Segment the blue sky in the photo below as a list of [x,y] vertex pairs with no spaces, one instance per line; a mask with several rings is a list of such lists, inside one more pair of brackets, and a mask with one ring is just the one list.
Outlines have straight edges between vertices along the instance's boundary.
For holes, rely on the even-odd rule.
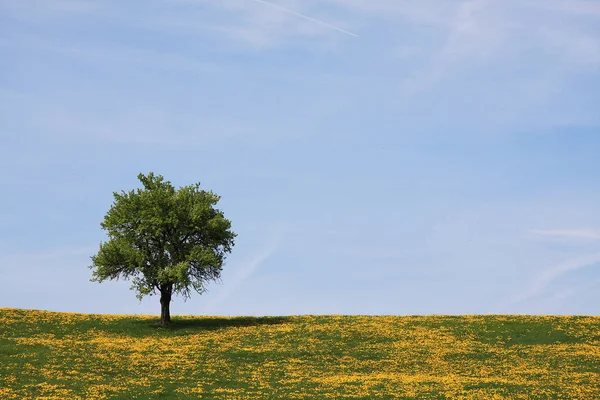
[[106,237],[99,224],[112,202],[112,192],[137,187],[137,173],[154,171],[178,186],[197,182],[223,196],[220,205],[239,236],[218,284],[211,284],[207,294],[173,302],[173,314],[260,315],[333,314],[470,314],[475,313],[600,314],[600,2],[592,0],[411,0],[155,0],[122,2],[114,0],[29,0],[0,2],[0,161],[2,185],[0,200],[0,306],[84,312],[158,314],[157,297],[138,302],[128,282],[90,283],[89,258]]

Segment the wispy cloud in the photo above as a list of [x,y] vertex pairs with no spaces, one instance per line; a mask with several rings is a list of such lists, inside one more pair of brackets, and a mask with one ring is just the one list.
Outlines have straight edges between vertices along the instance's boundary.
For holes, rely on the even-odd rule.
[[600,239],[600,229],[580,228],[582,229],[563,229],[545,230],[535,229],[530,232],[537,235],[546,236],[561,238],[567,238],[596,239]]
[[[28,57],[50,59],[73,72],[65,82],[79,79],[84,83],[90,79],[84,68],[94,68],[108,82],[88,101],[81,101],[85,83],[51,94],[51,101],[38,96],[45,104],[33,115],[25,101],[20,108],[32,116],[24,123],[53,128],[57,132],[74,132],[79,137],[105,138],[116,141],[157,144],[229,138],[269,141],[289,133],[290,114],[270,113],[282,121],[280,125],[256,123],[264,110],[257,98],[271,90],[256,89],[285,74],[286,84],[272,86],[292,88],[294,81],[313,83],[319,94],[293,107],[304,112],[329,107],[336,113],[338,103],[351,107],[367,98],[352,92],[378,90],[378,101],[411,116],[422,130],[431,120],[409,110],[426,106],[448,121],[463,132],[508,131],[505,126],[514,124],[523,130],[575,123],[592,125],[600,120],[593,100],[578,95],[580,85],[566,85],[596,72],[600,63],[600,37],[594,29],[578,23],[599,20],[592,2],[550,0],[493,2],[489,0],[396,2],[385,0],[224,0],[216,2],[208,0],[155,1],[141,13],[128,2],[102,1],[31,0],[34,7],[16,2],[0,3],[0,13],[15,21],[43,22],[44,34],[19,34],[32,30],[17,29],[0,42],[1,50],[20,54],[31,73],[34,91],[44,80],[53,79],[58,68],[37,72],[42,67]],[[316,69],[299,72],[270,59],[261,65],[261,58],[253,58],[242,75],[230,54],[261,51],[283,50],[292,45],[316,52],[335,45],[336,51],[319,60],[330,67],[343,60],[350,68],[337,68],[334,79],[320,78]],[[160,84],[150,74],[202,86],[202,91],[217,82],[221,89],[212,96],[238,112],[237,116],[202,114],[217,103],[199,97],[178,105],[177,97],[145,96],[143,102],[127,99],[136,95],[128,81],[149,87]],[[151,32],[166,35],[160,40],[128,41],[94,37],[94,29],[85,38],[68,34],[71,26],[87,22],[94,28],[111,24],[135,35]],[[350,41],[333,31],[356,35],[355,29],[360,29],[361,41]],[[252,97],[230,96],[226,101],[224,93],[252,93]],[[123,103],[117,112],[99,111],[112,108],[115,101]],[[543,16],[539,24],[530,24],[537,15]],[[360,49],[377,48],[361,55]],[[344,46],[352,46],[355,50],[344,52]],[[383,33],[386,40],[373,42]],[[309,87],[299,82],[298,88]],[[279,99],[292,97],[277,95]]]
[[284,234],[284,225],[279,225],[272,234],[270,238],[264,246],[248,261],[241,263],[235,270],[232,276],[228,277],[222,288],[215,297],[205,304],[202,312],[209,313],[217,306],[222,303],[235,292],[236,289],[243,285],[254,272],[270,257],[277,251],[280,242]]
[[538,307],[543,310],[548,310],[543,313],[554,313],[564,307],[568,307],[568,304],[571,298],[584,295],[587,296],[592,291],[596,292],[597,288],[600,284],[600,280],[596,279],[581,284],[571,285],[565,288],[556,291],[539,303],[538,302]]
[[551,300],[556,301],[562,301],[572,296],[577,293],[582,293],[587,291],[600,285],[600,280],[592,280],[594,281],[583,283],[585,284],[571,286],[563,290],[557,292],[552,296]]
[[589,17],[600,17],[600,3],[593,0],[554,0],[550,1],[546,0],[530,0],[530,3],[535,4],[539,6],[569,14],[580,14]]
[[[564,276],[572,272],[585,268],[592,267],[600,262],[600,252],[591,254],[575,257],[551,267],[544,269],[533,276],[529,284],[525,288],[502,303],[499,307],[504,311],[509,307],[515,305],[522,305],[528,301],[544,294],[552,283]],[[600,230],[588,228],[580,228],[578,229],[534,229],[529,232],[538,236],[564,240],[596,240],[600,239]],[[556,293],[554,293],[548,301],[556,301],[570,296],[576,293],[576,286],[572,286]]]
[[486,2],[482,1],[468,1],[460,4],[456,10],[452,10],[447,17],[446,24],[448,28],[444,45],[439,50],[433,49],[432,58],[433,61],[428,68],[419,71],[405,82],[407,94],[411,94],[428,89],[444,78],[451,68],[454,63],[467,56],[469,48],[474,46],[472,42],[474,37],[481,41],[484,36],[484,32],[479,25],[478,9],[485,7]]
[[499,307],[504,310],[511,306],[521,304],[541,294],[547,289],[550,284],[559,278],[571,272],[596,265],[600,262],[600,252],[571,259],[549,268],[543,270],[534,276],[532,280],[526,288],[502,303]]
[[[486,0],[470,0],[457,3],[454,9],[448,10],[445,23],[446,31],[442,47],[430,47],[431,61],[405,81],[405,91],[410,94],[427,91],[440,84],[451,82],[466,71],[474,71],[470,79],[482,79],[518,68],[522,69],[520,74],[511,74],[510,82],[503,78],[502,88],[493,86],[493,81],[480,81],[481,87],[488,88],[479,97],[494,93],[489,101],[495,101],[506,91],[511,92],[511,98],[520,100],[514,102],[516,110],[495,111],[495,115],[501,115],[501,119],[522,119],[524,111],[531,107],[545,105],[555,98],[575,72],[596,70],[600,62],[600,38],[596,32],[581,30],[576,21],[585,17],[600,21],[597,15],[585,15],[576,11],[592,6],[580,3],[572,9],[564,2],[553,0],[541,2],[519,2],[515,1],[493,2]],[[535,72],[522,67],[525,53],[532,66],[546,59]],[[531,24],[532,15],[544,15],[539,24]],[[476,68],[485,66],[487,74],[479,74]],[[571,19],[562,17],[569,10]],[[523,93],[515,97],[516,92]]]

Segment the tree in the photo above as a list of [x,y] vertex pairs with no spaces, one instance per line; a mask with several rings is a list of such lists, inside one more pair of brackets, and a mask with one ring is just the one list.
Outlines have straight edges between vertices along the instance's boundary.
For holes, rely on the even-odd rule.
[[231,229],[231,222],[224,217],[222,212],[214,207],[221,198],[212,192],[199,189],[200,183],[176,189],[161,176],[150,173],[146,175],[139,174],[138,178],[143,185],[142,189],[113,193],[114,201],[100,226],[108,233],[109,241],[100,244],[99,252],[91,257],[93,274],[91,281],[100,282],[107,280],[132,279],[131,290],[136,290],[138,299],[160,293],[161,315],[160,325],[170,322],[170,304],[173,294],[183,296],[186,301],[194,290],[200,294],[206,291],[206,284],[211,281],[218,280],[227,254],[231,252],[236,235]]

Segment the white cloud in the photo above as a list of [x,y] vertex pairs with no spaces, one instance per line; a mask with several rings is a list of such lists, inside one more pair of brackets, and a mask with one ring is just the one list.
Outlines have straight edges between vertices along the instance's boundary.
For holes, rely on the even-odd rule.
[[551,300],[558,301],[563,301],[568,298],[578,293],[583,293],[599,285],[600,285],[600,280],[592,280],[594,281],[584,283],[584,284],[572,286],[560,291],[558,291],[553,295]]
[[563,229],[545,230],[535,229],[530,232],[537,235],[554,237],[559,238],[567,238],[596,239],[600,239],[600,229],[580,228],[582,229]]
[[551,1],[545,0],[530,0],[530,3],[535,4],[539,6],[569,14],[578,14],[590,17],[600,17],[600,3],[594,0],[555,0]]
[[[45,17],[48,26],[94,18],[128,29],[165,34],[164,43],[198,41],[200,50],[183,46],[162,47],[153,41],[119,44],[105,38],[86,42],[77,37],[45,39],[10,36],[3,45],[14,49],[27,47],[30,53],[50,51],[85,60],[96,67],[112,69],[111,77],[133,68],[144,72],[156,70],[189,74],[192,84],[197,76],[217,75],[214,81],[224,82],[240,80],[238,70],[224,54],[233,53],[259,53],[266,59],[254,58],[244,75],[253,83],[258,70],[270,76],[285,73],[297,82],[317,81],[322,70],[314,69],[299,73],[267,58],[267,52],[293,46],[328,54],[317,63],[348,62],[349,69],[339,68],[334,79],[345,80],[337,89],[354,95],[333,95],[323,92],[314,97],[323,104],[357,104],[367,97],[364,93],[372,90],[378,102],[418,119],[422,117],[410,111],[426,107],[439,116],[415,121],[421,129],[430,119],[463,132],[471,130],[483,135],[487,131],[504,132],[515,126],[521,130],[545,130],[568,124],[590,125],[600,122],[595,104],[588,98],[578,96],[581,85],[569,85],[590,78],[600,64],[600,34],[592,28],[581,28],[600,18],[593,3],[584,1],[505,1],[475,0],[448,2],[433,0],[414,1],[366,0],[149,0],[149,6],[140,11],[128,2],[106,1],[87,1],[82,10],[71,6],[74,2],[54,0],[36,1],[35,12],[23,5],[0,5],[0,11],[24,20],[30,12],[35,22]],[[164,130],[174,122],[165,120],[149,106],[148,124],[131,112],[132,122],[118,116],[115,124],[100,117],[93,121],[58,121],[66,124],[95,126],[89,135],[121,139],[124,131],[145,132],[125,141],[164,143]],[[264,126],[254,127],[250,117],[237,117],[233,122],[193,115],[175,119],[186,122],[180,131],[193,133],[180,140],[187,143],[196,132],[208,132],[213,125],[235,137],[257,137],[256,131],[267,131]],[[360,40],[352,40],[331,28],[361,35]],[[298,109],[306,110],[311,104],[293,104]],[[292,97],[282,91],[278,98]],[[205,56],[204,49],[218,57]],[[245,127],[256,128],[247,133]]]
[[[536,306],[543,310],[547,310],[545,314],[549,313],[553,314],[562,308],[564,311],[559,314],[564,314],[567,309],[569,303],[575,303],[584,298],[591,293],[597,292],[597,288],[600,284],[600,280],[596,279],[596,280],[587,281],[581,284],[573,285],[567,287],[556,291],[542,301]],[[578,311],[577,314],[590,314],[590,311],[585,312]],[[595,313],[594,309],[591,313]],[[588,308],[593,310],[593,307]]]
[[544,270],[535,275],[527,287],[522,291],[511,297],[500,306],[501,309],[505,309],[510,306],[521,304],[543,293],[547,289],[550,284],[562,276],[574,271],[593,266],[600,263],[600,253],[596,253],[571,259]]
[[284,233],[284,226],[280,224],[274,231],[264,247],[259,250],[249,261],[243,262],[233,271],[233,275],[227,278],[227,280],[220,289],[214,298],[208,301],[203,308],[203,313],[212,313],[216,306],[222,303],[235,292],[236,289],[243,285],[254,272],[270,257],[276,252]]

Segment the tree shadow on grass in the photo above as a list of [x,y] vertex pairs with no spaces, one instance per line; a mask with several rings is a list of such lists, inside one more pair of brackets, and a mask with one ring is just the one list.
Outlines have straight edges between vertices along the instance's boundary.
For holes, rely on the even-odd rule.
[[133,331],[150,333],[148,327],[153,332],[177,332],[177,334],[194,334],[206,331],[265,325],[273,325],[291,323],[290,317],[250,317],[246,316],[234,317],[208,317],[172,317],[172,322],[163,326],[159,325],[159,320],[148,319],[131,321],[137,328]]
[[240,327],[281,324],[289,322],[290,318],[288,317],[255,317],[241,316],[239,317],[200,317],[180,319],[178,318],[173,318],[171,324],[167,324],[166,328],[171,330],[194,329],[198,329],[211,330],[232,327]]

